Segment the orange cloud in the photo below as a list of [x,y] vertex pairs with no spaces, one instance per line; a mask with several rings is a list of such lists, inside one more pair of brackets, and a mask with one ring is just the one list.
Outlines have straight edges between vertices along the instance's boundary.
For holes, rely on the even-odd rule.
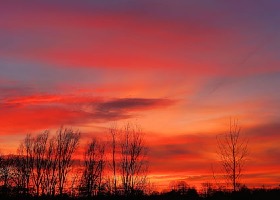
[[131,112],[138,110],[148,110],[162,108],[166,107],[174,103],[174,101],[166,99],[129,98],[121,99],[108,99],[85,96],[59,95],[36,95],[16,97],[6,97],[0,105],[2,111],[0,114],[0,126],[3,132],[22,132],[31,131],[60,126],[63,125],[76,125],[89,122],[105,122],[123,119],[132,118],[134,114]]

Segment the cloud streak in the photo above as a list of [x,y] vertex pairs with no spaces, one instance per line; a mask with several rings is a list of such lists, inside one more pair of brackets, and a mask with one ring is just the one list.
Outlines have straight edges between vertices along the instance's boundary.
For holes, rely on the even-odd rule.
[[[29,96],[7,97],[2,99],[0,106],[2,111],[0,116],[1,122],[1,129],[6,129],[25,132],[28,129],[41,129],[63,125],[80,125],[87,122],[103,123],[106,122],[124,119],[134,118],[137,114],[137,112],[148,110],[161,109],[165,108],[175,103],[175,101],[167,99],[130,98],[118,99],[106,99],[99,97],[68,95],[53,95],[49,94],[35,95],[37,94]],[[14,126],[10,126],[13,120]]]
[[97,109],[101,111],[112,111],[110,110],[117,111],[134,110],[138,110],[145,109],[143,110],[150,109],[161,108],[169,106],[175,103],[174,102],[174,101],[166,99],[154,99],[136,98],[126,98],[122,99],[117,99],[101,103],[97,106]]

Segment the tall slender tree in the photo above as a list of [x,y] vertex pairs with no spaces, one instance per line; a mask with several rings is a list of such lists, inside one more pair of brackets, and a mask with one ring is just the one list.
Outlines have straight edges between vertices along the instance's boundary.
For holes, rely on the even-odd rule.
[[58,172],[57,170],[58,175],[57,177],[59,194],[62,195],[64,191],[65,184],[67,180],[67,176],[70,169],[73,163],[73,159],[72,158],[73,154],[75,151],[77,149],[80,137],[80,133],[79,131],[75,131],[71,129],[61,127],[58,131],[57,133],[55,143],[56,141],[56,147],[57,167]]
[[128,123],[123,127],[120,144],[121,150],[120,168],[121,166],[121,177],[122,185],[125,195],[134,195],[138,191],[143,190],[146,184],[147,174],[147,148],[144,143],[143,137],[143,133],[140,127],[134,124]]
[[34,138],[30,135],[32,134],[27,134],[24,139],[20,144],[18,149],[19,159],[20,160],[17,160],[22,162],[17,164],[19,164],[17,168],[19,175],[22,175],[21,180],[21,184],[23,188],[23,189],[26,193],[30,193],[31,192],[30,183],[32,181],[31,177],[34,165],[34,156],[33,152]]
[[34,142],[32,152],[33,162],[34,166],[32,172],[32,177],[35,188],[36,194],[38,196],[39,196],[41,191],[43,193],[45,192],[45,188],[43,182],[46,166],[46,155],[47,143],[49,132],[50,131],[44,131],[43,133],[39,134],[34,138]]
[[224,172],[225,172],[225,178],[230,182],[233,192],[237,190],[238,181],[239,181],[242,174],[243,174],[243,170],[245,162],[245,159],[248,154],[248,140],[245,139],[241,137],[240,132],[240,127],[237,120],[230,120],[230,123],[228,132],[224,134],[220,135],[217,136],[218,152]]
[[96,140],[98,139],[92,139],[92,140],[88,145],[85,152],[84,157],[84,167],[82,179],[81,183],[82,187],[82,188],[88,197],[94,196],[93,195],[97,192],[95,191],[100,191],[100,187],[102,179],[103,171],[105,162],[104,160],[105,146],[101,144]]
[[117,143],[118,131],[116,123],[112,124],[109,130],[111,136],[111,140],[112,156],[112,165],[111,165],[113,172],[113,193],[116,194],[117,192],[117,157]]
[[45,168],[43,181],[43,185],[45,193],[49,196],[54,196],[57,183],[58,176],[57,175],[58,159],[58,155],[56,152],[56,137],[53,137],[48,140],[46,152],[45,157]]

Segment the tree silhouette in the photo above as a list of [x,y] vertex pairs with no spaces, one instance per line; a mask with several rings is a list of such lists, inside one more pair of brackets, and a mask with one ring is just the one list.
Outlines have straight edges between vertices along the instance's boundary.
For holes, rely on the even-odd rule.
[[242,174],[243,166],[244,168],[245,158],[248,153],[248,149],[247,147],[248,141],[240,137],[240,130],[241,130],[238,124],[237,120],[230,120],[230,123],[228,132],[224,134],[217,136],[218,152],[226,178],[230,183],[232,186],[233,191],[236,191],[238,182],[239,179]]
[[5,156],[1,156],[0,159],[0,180],[2,183],[3,189],[6,189],[12,185],[13,177],[13,172],[14,160],[12,155],[9,155]]
[[45,188],[43,183],[43,179],[45,174],[46,164],[46,155],[47,143],[49,132],[50,131],[44,131],[44,132],[38,135],[34,138],[33,147],[31,153],[32,151],[33,165],[34,163],[33,169],[31,175],[32,173],[33,182],[35,186],[36,195],[39,196],[40,192],[45,193]]
[[86,195],[86,196],[90,197],[94,195],[95,191],[100,191],[100,186],[101,184],[103,171],[105,162],[104,160],[105,146],[99,143],[98,143],[96,139],[92,139],[91,143],[87,146],[84,156],[84,167],[82,179],[81,184],[82,188],[81,188]]
[[111,138],[112,157],[112,161],[111,165],[113,172],[113,194],[115,194],[116,196],[117,190],[117,166],[116,159],[117,143],[118,131],[116,123],[113,123],[109,129],[110,134]]
[[33,138],[29,133],[21,143],[18,149],[18,157],[16,167],[16,183],[19,188],[25,188],[27,192],[31,193],[34,189],[37,196],[41,194],[51,195],[54,196],[58,188],[59,195],[63,194],[65,184],[67,180],[67,176],[73,162],[72,157],[78,145],[80,134],[78,131],[61,127],[57,132],[56,135],[49,139],[49,131],[44,131]]
[[56,151],[56,145],[55,147],[56,141],[56,137],[53,137],[48,140],[46,152],[45,157],[45,167],[43,184],[44,190],[48,196],[54,196],[57,183],[58,176],[57,175],[58,159],[58,155]]
[[132,123],[127,123],[122,130],[121,135],[121,139],[120,143],[121,151],[120,165],[121,169],[121,179],[123,190],[126,195],[132,195],[139,191],[144,189],[146,183],[147,173],[147,167],[148,167],[146,158],[147,154],[147,148],[144,144],[143,138],[143,134],[139,126],[131,124]]
[[[30,193],[30,189],[31,175],[33,170],[34,164],[34,154],[32,153],[33,149],[34,140],[31,135],[31,134],[28,133],[20,144],[18,149],[19,159],[18,161],[22,161],[22,163],[19,163],[18,162],[19,165],[17,169],[19,174],[22,174],[21,181],[20,179],[22,187],[25,188],[27,193]],[[21,168],[20,165],[20,164],[21,164]]]
[[77,131],[76,132],[71,129],[61,127],[58,131],[56,136],[55,143],[55,150],[57,161],[57,171],[58,175],[57,179],[58,183],[59,194],[62,195],[64,191],[64,187],[67,180],[67,176],[70,169],[73,163],[72,157],[74,153],[78,146],[78,144],[80,137],[80,133],[81,132]]

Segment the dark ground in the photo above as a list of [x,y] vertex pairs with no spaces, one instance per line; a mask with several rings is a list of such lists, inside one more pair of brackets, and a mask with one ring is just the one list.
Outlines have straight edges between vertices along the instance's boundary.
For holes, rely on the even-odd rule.
[[187,191],[183,194],[176,191],[167,192],[167,193],[151,195],[127,196],[112,196],[104,195],[89,197],[70,197],[66,195],[62,196],[51,197],[43,196],[37,197],[25,195],[14,195],[0,194],[0,200],[30,200],[87,200],[91,199],[96,200],[151,200],[280,200],[280,189],[255,189],[253,190],[248,189],[240,191],[233,193],[231,192],[215,191],[210,194],[206,195],[199,195],[195,190],[191,190]]

